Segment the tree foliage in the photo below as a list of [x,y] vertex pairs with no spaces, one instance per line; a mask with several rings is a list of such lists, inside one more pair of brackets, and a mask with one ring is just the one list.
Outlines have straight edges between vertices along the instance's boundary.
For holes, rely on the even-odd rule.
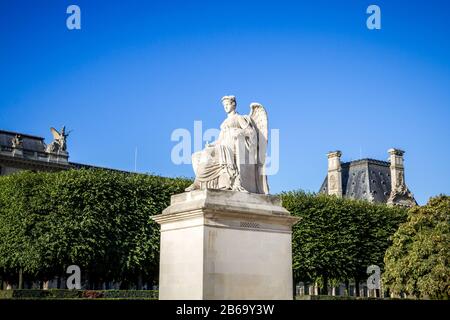
[[396,231],[399,224],[406,220],[406,211],[400,208],[354,200],[338,198],[333,196],[310,194],[300,191],[282,193],[283,206],[293,214],[302,218],[293,228],[293,262],[294,278],[298,281],[312,281],[320,283],[328,283],[351,280],[359,281],[367,278],[367,267],[374,264],[383,267],[383,256],[390,243],[389,237]]
[[450,294],[450,197],[443,195],[435,198],[431,198],[426,206],[410,208],[407,221],[401,225],[393,237],[393,245],[387,250],[385,258],[385,272],[383,276],[383,282],[386,288],[396,295],[402,293],[419,298],[448,299]]
[[139,278],[153,279],[157,278],[159,255],[159,228],[150,216],[161,213],[169,204],[171,195],[182,192],[191,181],[184,179],[173,179],[147,175],[129,174],[106,170],[71,170],[55,173],[45,173],[21,172],[13,175],[0,177],[0,271],[5,279],[15,280],[20,269],[31,279],[49,279],[65,273],[65,269],[68,265],[77,264],[93,284],[104,281],[135,281]]

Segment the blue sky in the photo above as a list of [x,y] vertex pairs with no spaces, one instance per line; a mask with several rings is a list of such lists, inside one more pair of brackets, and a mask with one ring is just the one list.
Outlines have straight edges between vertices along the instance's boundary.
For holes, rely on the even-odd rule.
[[[66,125],[72,131],[68,144],[71,161],[133,171],[135,147],[138,149],[137,171],[170,176],[193,176],[190,165],[173,165],[170,156],[175,143],[169,137],[177,127],[193,131],[194,120],[203,120],[203,128],[217,128],[225,117],[219,99],[226,94],[237,95],[239,113],[247,113],[250,102],[257,101],[265,106],[269,114],[270,127],[280,129],[280,172],[270,178],[272,193],[295,189],[318,190],[326,173],[328,150],[342,150],[344,162],[364,157],[387,160],[387,148],[396,147],[405,150],[406,182],[421,205],[431,196],[450,191],[449,149],[450,126],[450,3],[445,1],[136,1],[49,0],[45,1],[0,0],[0,128],[43,136],[51,142],[49,127]],[[372,3],[381,7],[382,30],[367,30],[365,10]],[[67,30],[66,25],[66,9],[71,3],[81,7],[81,30]]]

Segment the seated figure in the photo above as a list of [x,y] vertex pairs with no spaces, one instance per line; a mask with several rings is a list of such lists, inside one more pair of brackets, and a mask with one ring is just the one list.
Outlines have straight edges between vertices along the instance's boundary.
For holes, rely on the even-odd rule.
[[267,194],[269,190],[265,173],[265,163],[268,131],[266,110],[260,104],[252,103],[250,115],[241,115],[236,112],[236,98],[232,96],[224,96],[222,101],[227,117],[220,126],[221,131],[217,141],[206,145],[205,149],[192,155],[193,168],[196,176],[194,183],[185,191],[201,189],[218,189]]

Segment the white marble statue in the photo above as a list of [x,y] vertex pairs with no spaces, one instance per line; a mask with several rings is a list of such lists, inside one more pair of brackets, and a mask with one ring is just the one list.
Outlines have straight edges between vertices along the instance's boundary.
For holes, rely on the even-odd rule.
[[206,145],[205,149],[192,155],[193,168],[196,176],[194,183],[185,191],[201,189],[221,189],[264,194],[268,194],[269,190],[265,170],[265,163],[268,138],[268,127],[267,114],[263,106],[257,103],[251,103],[249,115],[241,115],[236,112],[236,98],[232,96],[224,96],[221,101],[228,116],[223,122],[218,140]]

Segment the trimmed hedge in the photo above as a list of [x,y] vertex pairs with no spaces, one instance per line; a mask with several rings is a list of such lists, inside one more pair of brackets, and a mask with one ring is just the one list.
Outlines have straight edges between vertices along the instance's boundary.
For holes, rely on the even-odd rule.
[[283,206],[293,215],[302,218],[293,228],[292,240],[293,260],[293,273],[296,283],[302,281],[317,283],[324,291],[319,293],[325,293],[328,286],[347,281],[358,283],[368,277],[366,271],[368,266],[377,265],[383,270],[384,266],[383,261],[385,252],[392,242],[390,238],[395,232],[400,224],[406,220],[407,212],[404,208],[392,207],[382,204],[373,204],[366,201],[360,201],[332,196],[311,194],[300,191],[282,193]]
[[0,299],[6,299],[13,298],[13,296],[14,290],[0,290]]
[[19,283],[19,275],[22,270],[24,281],[33,281],[53,278],[66,274],[66,268],[70,265],[80,266],[83,281],[88,281],[88,289],[96,289],[104,282],[122,282],[122,289],[127,289],[141,283],[155,284],[159,271],[159,226],[152,220],[152,216],[160,213],[169,205],[171,195],[182,192],[192,182],[186,179],[127,173],[96,169],[63,171],[54,173],[22,171],[14,174],[0,177],[0,279],[13,284]]
[[380,300],[389,299],[387,298],[364,297],[346,296],[341,296],[321,295],[305,295],[303,296],[297,296],[296,295],[295,300],[341,300]]
[[43,290],[27,289],[25,290],[0,290],[0,299],[131,299],[135,300],[138,299],[151,299],[153,300],[158,299],[158,290],[71,290],[55,289]]
[[105,290],[107,291],[102,291],[104,295],[104,298],[109,298],[109,299],[113,298],[130,299],[158,299],[158,295],[159,291],[157,290]]

